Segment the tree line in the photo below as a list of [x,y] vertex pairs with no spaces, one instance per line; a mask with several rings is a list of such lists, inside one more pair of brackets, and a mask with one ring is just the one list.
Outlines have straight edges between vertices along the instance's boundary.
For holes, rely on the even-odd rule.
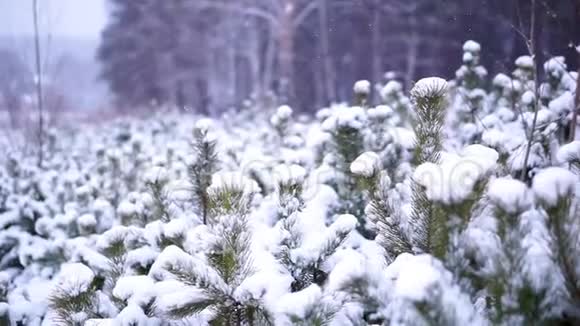
[[570,45],[580,39],[580,2],[573,0],[538,0],[534,7],[535,21],[530,21],[532,7],[529,0],[502,1],[498,0],[183,0],[168,1],[148,0],[110,0],[111,20],[102,35],[102,42],[97,55],[103,66],[102,76],[108,83],[120,107],[172,105],[205,113],[211,113],[232,107],[251,97],[259,99],[275,96],[277,101],[291,104],[301,111],[309,111],[335,101],[347,101],[351,96],[353,82],[360,78],[379,83],[386,71],[393,71],[408,89],[417,77],[427,75],[439,75],[451,78],[461,62],[461,44],[467,39],[474,39],[482,44],[482,63],[491,73],[512,68],[511,64],[519,55],[526,54],[526,39],[523,34],[532,22],[539,61],[552,55],[565,55],[570,66],[577,65],[575,51]]

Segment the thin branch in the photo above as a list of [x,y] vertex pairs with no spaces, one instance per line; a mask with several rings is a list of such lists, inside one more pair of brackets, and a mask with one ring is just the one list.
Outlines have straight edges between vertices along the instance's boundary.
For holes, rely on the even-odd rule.
[[211,1],[197,0],[194,5],[199,5],[203,7],[227,11],[231,11],[242,14],[256,17],[261,18],[269,22],[274,26],[278,26],[278,21],[277,17],[266,11],[256,7],[247,6],[239,5],[231,3],[222,3],[215,1]]
[[575,139],[575,133],[577,126],[578,115],[578,111],[580,111],[580,44],[578,47],[578,62],[579,64],[576,85],[575,103],[575,107],[573,111],[573,115],[571,121],[571,126],[570,141],[574,141]]
[[302,10],[295,18],[292,23],[292,24],[295,28],[301,25],[304,21],[314,10],[318,8],[318,2],[316,1],[312,1],[302,9]]
[[38,167],[42,167],[43,159],[43,129],[44,125],[43,110],[43,99],[42,78],[42,74],[40,46],[39,34],[38,17],[38,0],[33,0],[33,18],[34,34],[35,56],[35,65],[37,77],[36,83],[36,87],[38,111],[38,144],[39,148],[38,155],[38,161],[37,163]]
[[530,38],[527,43],[530,55],[532,58],[534,64],[533,68],[534,88],[534,114],[528,141],[524,160],[522,169],[522,180],[525,181],[527,173],[527,166],[533,142],[534,137],[534,132],[536,128],[537,120],[539,109],[539,92],[537,64],[537,58],[535,54],[535,23],[536,17],[535,13],[536,9],[536,0],[531,0],[531,8],[530,31]]

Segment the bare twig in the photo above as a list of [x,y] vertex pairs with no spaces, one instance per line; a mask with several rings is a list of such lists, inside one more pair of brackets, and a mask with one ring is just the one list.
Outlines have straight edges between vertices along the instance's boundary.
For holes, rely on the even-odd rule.
[[43,99],[42,76],[41,58],[40,47],[39,35],[38,16],[38,0],[33,0],[33,14],[34,36],[35,54],[36,82],[36,90],[38,110],[38,161],[37,163],[38,167],[42,167],[43,159],[43,130],[44,126],[43,109]]
[[528,171],[527,166],[528,162],[534,137],[534,133],[536,126],[539,108],[539,95],[538,82],[537,59],[535,51],[535,40],[536,0],[531,0],[531,5],[530,32],[530,36],[526,43],[527,44],[529,53],[533,61],[533,68],[532,70],[534,82],[534,114],[530,131],[522,169],[522,173],[521,177],[524,182]]

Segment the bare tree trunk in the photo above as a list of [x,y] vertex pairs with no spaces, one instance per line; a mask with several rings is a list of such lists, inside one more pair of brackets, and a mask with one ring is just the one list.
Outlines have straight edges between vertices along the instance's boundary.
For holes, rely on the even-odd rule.
[[578,113],[580,110],[580,44],[577,49],[578,53],[578,75],[576,83],[575,109],[573,111],[570,130],[570,141],[574,141],[576,136]]
[[261,88],[263,92],[267,92],[271,90],[272,84],[273,74],[275,62],[276,50],[276,42],[273,30],[268,41],[265,56],[265,64],[262,81],[262,86]]
[[379,83],[384,72],[383,70],[382,55],[382,44],[380,27],[381,25],[381,19],[382,11],[374,9],[373,11],[372,28],[372,50],[373,48],[372,57],[372,72],[373,84]]
[[236,50],[234,46],[230,46],[228,50],[227,58],[229,67],[228,70],[228,89],[227,91],[229,99],[226,102],[228,105],[235,104],[238,96],[237,77],[237,68],[238,68],[236,60],[237,59]]
[[284,4],[282,10],[282,16],[280,20],[279,41],[279,55],[280,81],[279,79],[280,87],[279,89],[282,102],[291,102],[293,99],[293,71],[294,49],[294,32],[293,19],[295,8],[294,0],[284,0]]
[[416,18],[413,13],[409,18],[410,31],[410,35],[407,44],[408,53],[407,54],[407,60],[405,76],[405,81],[404,79],[406,89],[411,89],[413,80],[415,78],[416,72],[417,63],[419,46],[419,35],[418,35]]
[[[259,43],[260,41],[258,33],[254,32],[251,37],[251,46],[247,50],[246,54],[249,67],[248,66],[250,76],[248,78],[250,85],[248,88],[253,95],[259,95],[263,91],[260,78],[260,48]],[[254,26],[254,30],[258,27]]]
[[336,101],[335,76],[330,48],[330,43],[328,29],[328,0],[319,0],[319,26],[321,39],[322,55],[324,74],[325,89],[327,98],[326,98],[329,103]]
[[529,137],[524,158],[521,177],[523,182],[527,180],[528,169],[527,165],[529,160],[531,149],[534,139],[534,134],[536,127],[538,114],[540,103],[539,93],[538,64],[536,53],[536,0],[531,0],[531,12],[530,17],[529,38],[527,41],[527,45],[529,54],[533,61],[534,97],[534,113],[532,123],[528,137]]
[[33,0],[33,16],[34,34],[35,56],[35,66],[37,78],[36,81],[36,89],[38,112],[38,161],[37,163],[38,167],[42,167],[43,161],[43,135],[44,131],[43,102],[42,74],[41,61],[40,44],[39,37],[38,14],[38,0]]

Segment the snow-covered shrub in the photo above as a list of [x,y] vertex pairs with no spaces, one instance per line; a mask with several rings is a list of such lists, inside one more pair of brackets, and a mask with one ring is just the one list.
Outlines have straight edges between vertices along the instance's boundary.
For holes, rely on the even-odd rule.
[[36,159],[15,151],[0,159],[0,324],[21,325],[378,325],[512,325],[576,323],[580,320],[579,203],[580,146],[569,137],[577,73],[568,71],[563,58],[550,58],[544,65],[545,77],[538,75],[533,57],[518,58],[515,72],[488,77],[478,60],[482,50],[476,42],[465,42],[463,61],[455,80],[446,81],[435,77],[419,80],[408,94],[394,77],[376,87],[381,103],[373,103],[370,84],[364,80],[354,85],[354,105],[336,104],[318,111],[314,117],[297,115],[288,107],[251,98],[240,112],[228,111],[224,116],[211,118],[165,113],[142,119],[126,119],[64,130],[51,130],[42,169],[36,166]]

